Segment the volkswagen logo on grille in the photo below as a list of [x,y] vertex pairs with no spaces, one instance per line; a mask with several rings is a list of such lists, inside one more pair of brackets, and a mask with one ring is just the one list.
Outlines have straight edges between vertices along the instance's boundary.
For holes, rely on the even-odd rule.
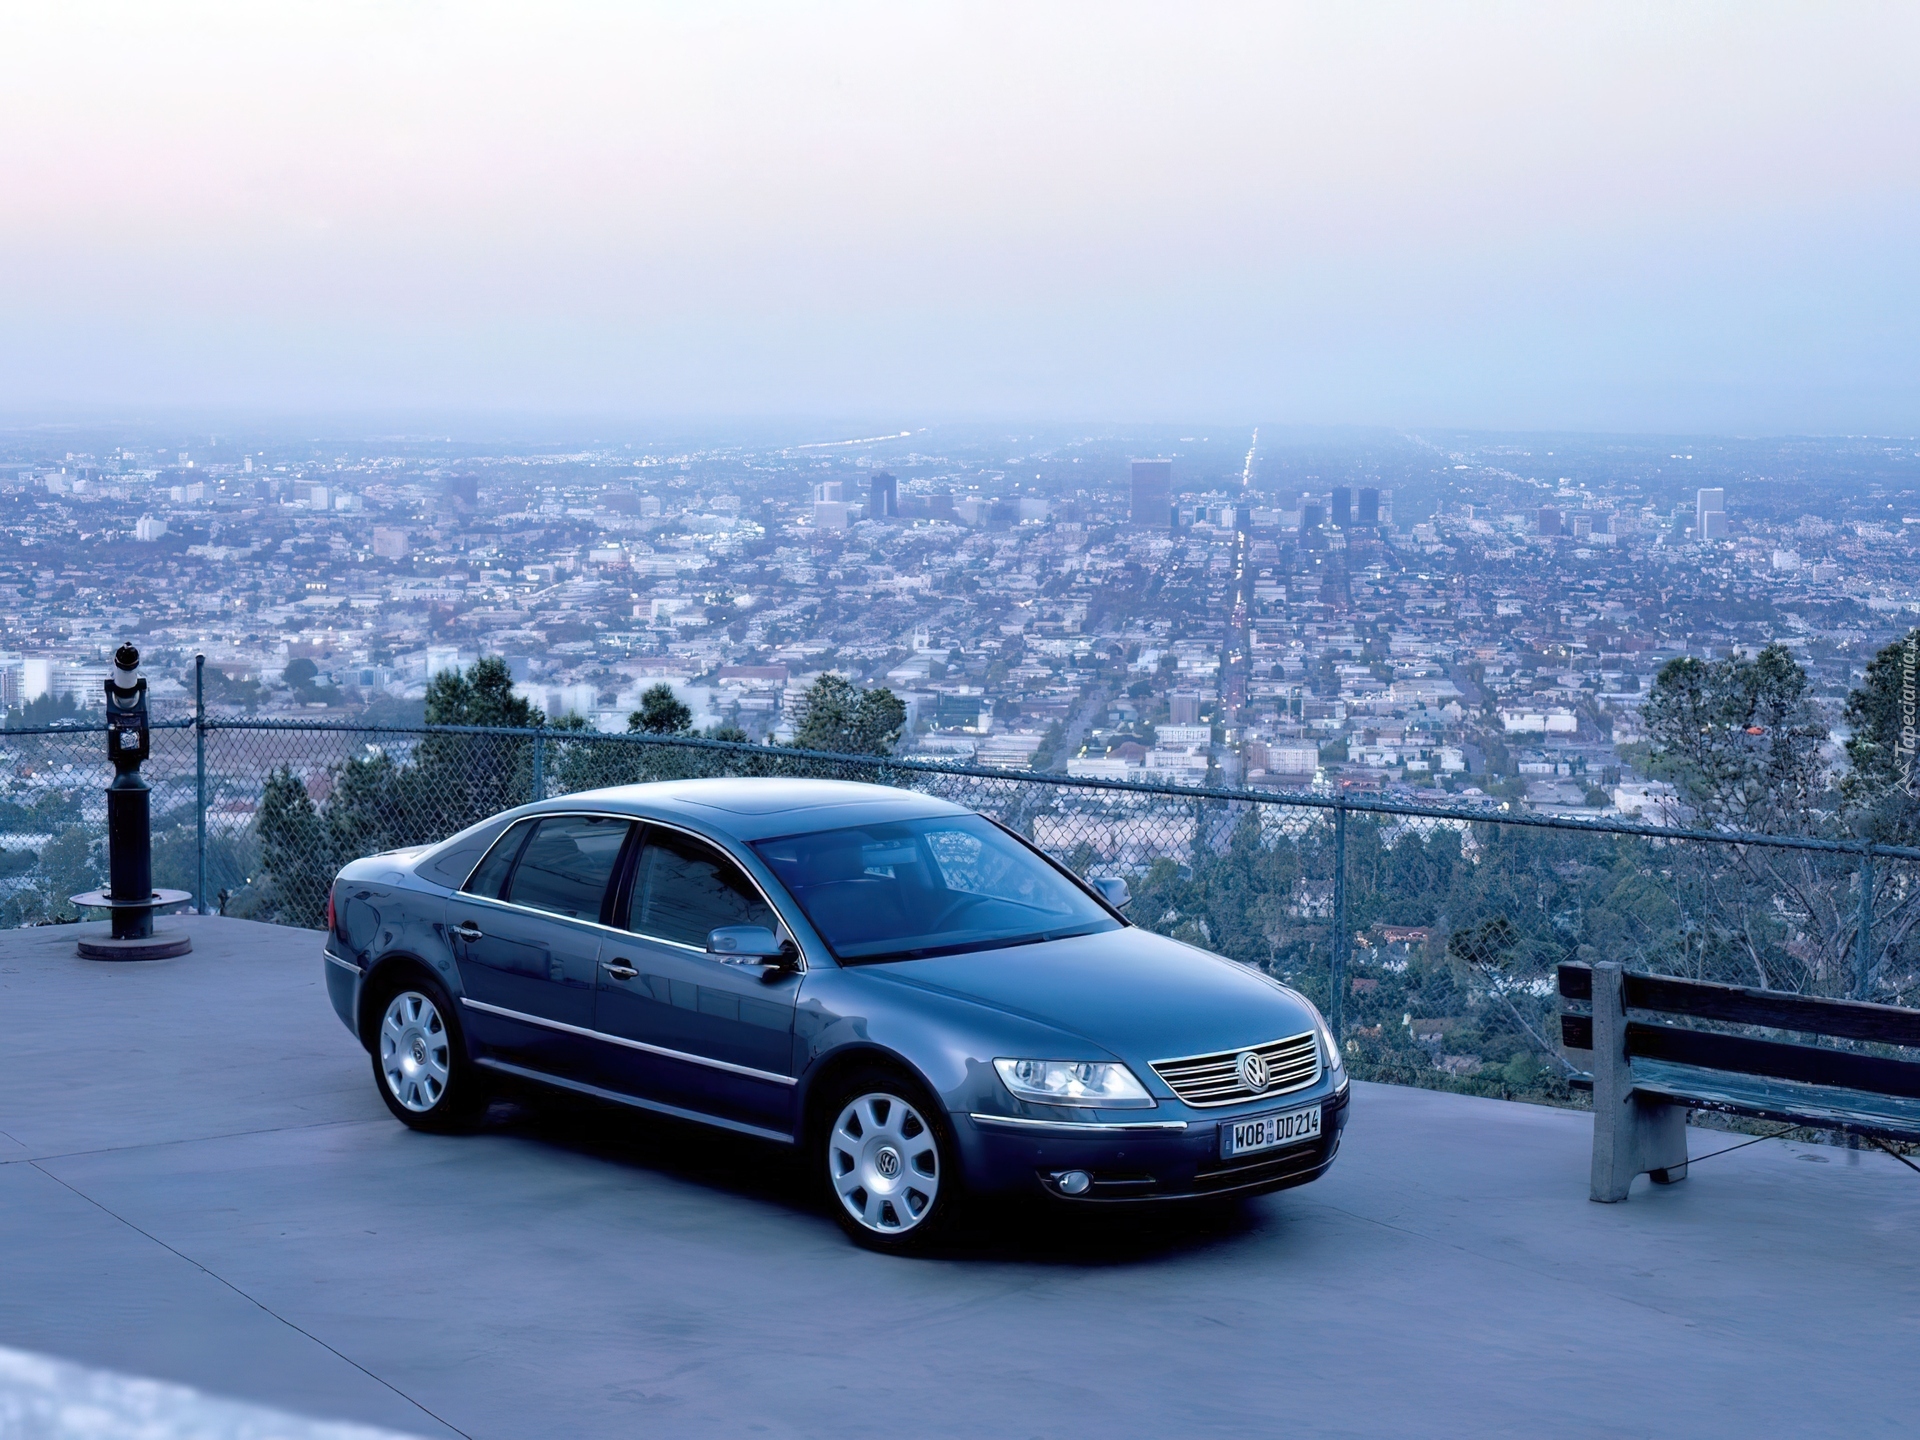
[[1266,1060],[1256,1051],[1245,1051],[1237,1057],[1237,1072],[1242,1084],[1250,1091],[1257,1093],[1263,1092],[1268,1086],[1270,1077]]

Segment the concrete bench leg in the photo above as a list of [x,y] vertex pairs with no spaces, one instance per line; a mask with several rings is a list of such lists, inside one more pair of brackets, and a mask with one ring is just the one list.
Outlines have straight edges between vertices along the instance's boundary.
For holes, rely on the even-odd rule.
[[1636,1102],[1636,1112],[1641,1131],[1639,1159],[1655,1184],[1674,1184],[1687,1179],[1687,1162],[1686,1107]]
[[1625,1012],[1620,965],[1602,961],[1593,968],[1593,1081],[1594,1125],[1590,1199],[1604,1204],[1627,1200],[1632,1179],[1649,1172],[1656,1183],[1669,1184],[1685,1179],[1687,1170],[1686,1108],[1652,1102],[1633,1094],[1631,1069],[1625,1049]]

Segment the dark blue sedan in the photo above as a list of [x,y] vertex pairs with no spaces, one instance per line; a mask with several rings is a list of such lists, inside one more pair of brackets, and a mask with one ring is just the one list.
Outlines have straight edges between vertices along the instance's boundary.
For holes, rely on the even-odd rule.
[[1327,1025],[1307,999],[1256,970],[1128,924],[1124,881],[1085,882],[998,823],[941,800],[887,787],[827,781],[723,779],[656,783],[578,794],[509,811],[429,849],[382,854],[348,864],[331,888],[325,969],[334,1008],[370,1053],[379,1093],[397,1119],[420,1130],[455,1131],[478,1119],[496,1076],[522,1080],[802,1147],[837,1219],[857,1241],[884,1249],[911,1246],[938,1232],[968,1195],[1027,1192],[1090,1205],[1249,1194],[1310,1182],[1332,1163],[1347,1110],[1348,1080]]

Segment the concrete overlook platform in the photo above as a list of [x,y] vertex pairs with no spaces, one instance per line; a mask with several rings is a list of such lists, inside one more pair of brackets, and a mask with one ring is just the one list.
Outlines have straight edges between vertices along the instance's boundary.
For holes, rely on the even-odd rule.
[[[385,1114],[362,1055],[326,1004],[317,934],[193,917],[194,953],[176,960],[114,966],[76,960],[69,926],[0,933],[0,1343],[303,1413],[428,1435],[557,1436],[1911,1435],[1920,1421],[1909,1377],[1920,1344],[1920,1178],[1884,1156],[1767,1141],[1699,1165],[1687,1182],[1607,1208],[1586,1201],[1590,1120],[1583,1114],[1362,1084],[1341,1158],[1325,1181],[1220,1214],[995,1216],[934,1259],[895,1260],[859,1252],[804,1199],[796,1169],[771,1148],[623,1113],[503,1103],[480,1135],[447,1139],[410,1134]],[[1728,1139],[1695,1131],[1696,1155]]]

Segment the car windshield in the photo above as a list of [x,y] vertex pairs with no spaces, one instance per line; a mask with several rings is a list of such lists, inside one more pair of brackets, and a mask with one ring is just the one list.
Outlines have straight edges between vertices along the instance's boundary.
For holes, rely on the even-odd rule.
[[1119,921],[1074,882],[1019,841],[980,817],[964,815],[832,830],[756,842],[753,847],[793,896],[837,958],[848,963],[891,961],[1037,942],[1119,928]]

